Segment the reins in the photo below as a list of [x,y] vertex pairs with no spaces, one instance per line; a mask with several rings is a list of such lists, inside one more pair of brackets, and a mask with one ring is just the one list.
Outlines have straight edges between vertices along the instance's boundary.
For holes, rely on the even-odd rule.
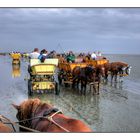
[[28,119],[22,120],[15,123],[17,123],[24,122],[36,119],[43,119],[43,118],[48,120],[49,121],[53,123],[57,126],[63,130],[67,132],[71,132],[70,131],[60,125],[56,122],[54,121],[53,117],[57,114],[62,113],[62,112],[58,110],[59,111],[57,111],[50,116],[46,116],[42,115],[44,116],[39,116]]
[[50,116],[48,117],[42,117],[48,119],[49,121],[53,123],[60,128],[67,132],[71,132],[70,131],[60,125],[53,120],[53,117],[57,114],[61,112],[62,111],[58,111],[56,112]]
[[[21,125],[17,124],[19,122],[14,122],[5,117],[6,116],[0,115],[0,119],[3,124],[11,124],[14,131],[15,133],[16,131],[16,130],[14,126],[16,125],[20,127],[21,128],[25,129],[32,132],[40,132],[40,131],[26,127]],[[9,122],[4,122],[7,121]]]
[[[15,133],[16,131],[16,130],[14,126],[16,125],[20,127],[21,128],[34,132],[40,132],[40,131],[30,128],[24,126],[19,124],[19,123],[24,122],[25,122],[37,119],[44,119],[42,118],[46,119],[54,124],[63,130],[67,132],[71,132],[70,131],[60,125],[56,122],[54,121],[53,117],[57,114],[62,113],[62,112],[58,110],[59,111],[57,111],[50,116],[46,116],[42,115],[44,116],[39,116],[28,119],[21,120],[21,121],[14,122],[5,117],[1,115],[0,116],[0,120],[4,120],[5,121],[1,121],[5,124],[11,124],[14,131]],[[7,121],[9,122],[6,122]]]

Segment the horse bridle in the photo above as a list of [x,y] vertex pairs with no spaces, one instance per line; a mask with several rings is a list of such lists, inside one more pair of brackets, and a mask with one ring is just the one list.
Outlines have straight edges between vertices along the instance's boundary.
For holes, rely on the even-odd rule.
[[[55,108],[51,108],[46,110],[43,112],[43,113],[42,117],[37,118],[38,119],[33,128],[34,129],[35,129],[38,123],[44,118],[46,118],[47,119],[51,113],[53,115],[52,113],[57,113],[55,114],[61,113],[62,114],[61,110],[60,112],[59,109]],[[36,108],[32,116],[32,118],[36,118],[35,116],[37,111],[39,107],[40,106],[36,107]],[[49,120],[49,123],[47,127],[48,129],[51,122]],[[29,125],[32,126],[32,124]]]
[[[35,110],[32,115],[33,117],[29,119],[26,119],[16,122],[17,123],[27,122],[27,120],[30,125],[29,128],[32,128],[32,124],[28,121],[36,120],[34,119],[38,119],[38,120],[34,126],[33,129],[35,129],[35,128],[41,119],[43,119],[43,118],[48,120],[49,122],[48,127],[47,125],[47,130],[51,124],[52,123],[59,127],[60,128],[67,132],[68,132],[70,131],[66,129],[54,121],[53,118],[56,114],[62,114],[62,113],[59,109],[55,108],[51,108],[47,110],[45,110],[42,116],[39,116],[35,117],[35,114],[39,107],[39,105]],[[50,115],[51,113],[51,117]]]

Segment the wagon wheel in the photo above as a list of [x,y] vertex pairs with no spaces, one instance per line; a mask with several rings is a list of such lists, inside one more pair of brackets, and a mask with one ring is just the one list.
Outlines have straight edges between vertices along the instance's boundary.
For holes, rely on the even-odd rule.
[[28,83],[28,92],[29,96],[32,96],[33,94],[31,81],[29,78]]
[[55,82],[55,94],[58,95],[59,95],[60,91],[60,87],[58,83],[59,82]]

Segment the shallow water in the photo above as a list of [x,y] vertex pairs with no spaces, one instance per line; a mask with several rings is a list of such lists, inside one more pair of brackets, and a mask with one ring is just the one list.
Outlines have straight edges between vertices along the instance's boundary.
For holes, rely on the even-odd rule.
[[[132,67],[132,72],[130,76],[124,78],[124,82],[115,84],[114,82],[111,86],[110,82],[101,85],[100,95],[94,95],[87,90],[86,96],[81,94],[78,90],[72,90],[70,87],[66,88],[62,85],[60,95],[58,96],[52,93],[44,94],[46,93],[40,94],[36,94],[31,98],[40,97],[41,100],[49,103],[60,109],[64,114],[74,118],[79,119],[83,121],[92,128],[93,132],[140,132],[140,91],[139,93],[140,87],[140,83],[137,81],[140,81],[140,71],[139,73],[140,63],[139,65],[140,56],[126,55],[106,55],[112,61],[123,61],[129,63]],[[0,114],[5,116],[14,121],[17,121],[16,117],[16,110],[12,107],[11,103],[20,104],[23,100],[28,99],[27,80],[28,75],[27,71],[27,67],[28,63],[24,59],[21,63],[20,72],[16,78],[16,74],[12,74],[13,71],[11,63],[11,59],[7,56],[0,56],[1,77],[0,80]]]

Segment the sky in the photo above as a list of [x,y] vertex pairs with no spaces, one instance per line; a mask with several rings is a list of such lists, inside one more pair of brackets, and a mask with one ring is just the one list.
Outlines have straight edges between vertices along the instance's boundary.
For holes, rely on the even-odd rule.
[[75,52],[87,52],[100,51],[105,54],[140,54],[140,8],[0,8],[0,52],[8,52],[15,51],[26,52],[30,52],[36,47],[41,50],[45,48],[47,51],[55,50],[58,52],[66,52],[71,50]]

